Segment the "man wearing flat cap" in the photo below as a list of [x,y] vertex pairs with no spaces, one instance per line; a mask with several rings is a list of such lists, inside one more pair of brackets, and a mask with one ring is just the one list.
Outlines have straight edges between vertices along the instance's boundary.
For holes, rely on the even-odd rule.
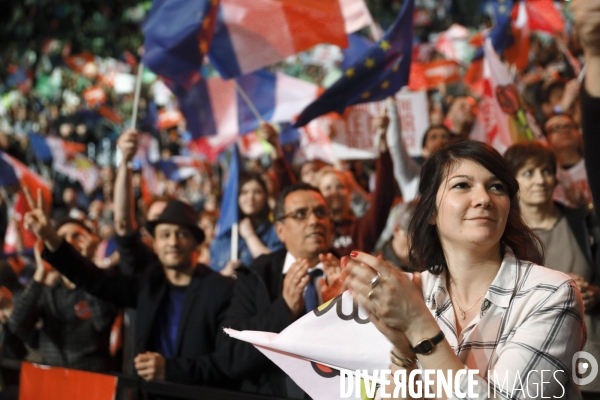
[[107,272],[97,268],[78,254],[69,244],[56,235],[41,207],[34,207],[24,218],[32,231],[46,243],[43,258],[78,286],[99,297],[123,307],[137,308],[134,338],[135,369],[138,375],[147,380],[162,380],[190,384],[231,387],[232,383],[226,377],[219,365],[223,357],[219,354],[222,322],[232,294],[233,281],[211,271],[208,267],[197,263],[197,247],[204,239],[204,232],[196,225],[197,217],[192,207],[178,200],[170,200],[159,217],[147,223],[146,227],[153,237],[153,245],[157,260],[146,267],[141,275],[129,276]]

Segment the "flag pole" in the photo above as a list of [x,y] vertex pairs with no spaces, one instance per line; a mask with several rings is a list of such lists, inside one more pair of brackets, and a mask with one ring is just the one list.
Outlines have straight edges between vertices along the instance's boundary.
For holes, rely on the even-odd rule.
[[137,120],[139,101],[141,89],[142,77],[143,71],[143,67],[144,67],[142,62],[140,62],[138,67],[138,71],[136,81],[134,95],[134,101],[133,105],[131,125],[131,129],[135,129]]
[[265,121],[263,119],[262,117],[254,105],[245,92],[238,83],[234,78],[234,80],[235,88],[240,95],[248,106],[256,119],[261,123]]
[[231,245],[230,260],[233,261],[238,261],[238,242],[239,238],[238,227],[238,223],[236,222],[232,224],[231,229]]

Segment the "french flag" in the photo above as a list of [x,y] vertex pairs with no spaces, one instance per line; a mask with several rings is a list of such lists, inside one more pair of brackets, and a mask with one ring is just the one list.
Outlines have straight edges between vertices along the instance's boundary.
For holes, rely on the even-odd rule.
[[[49,188],[43,178],[29,169],[23,164],[4,152],[0,151],[0,187],[10,187],[27,188],[35,199],[39,188],[41,191],[47,213],[51,208],[52,196]],[[30,209],[23,193],[19,191],[15,194],[11,209],[11,215],[5,237],[3,250],[5,254],[12,253],[25,249],[32,249],[36,241],[35,235],[24,228],[24,216]]]
[[[211,63],[225,79],[246,74],[282,60],[289,56],[306,50],[320,43],[329,43],[343,47],[347,47],[346,22],[340,0],[252,0],[221,0],[212,43],[209,52],[209,58]],[[352,4],[361,16],[361,8],[356,6],[357,1],[343,1]],[[346,13],[349,18],[356,15],[349,9]],[[353,24],[352,29],[361,24]]]
[[76,153],[80,153],[86,150],[85,144],[77,143],[63,140],[63,139],[53,136],[44,136],[33,133],[29,133],[29,137],[32,148],[37,158],[43,162],[58,161],[62,161]]
[[154,164],[155,167],[163,172],[168,180],[178,182],[199,174],[204,168],[202,161],[195,157],[189,156],[174,156],[165,160],[160,160]]
[[159,160],[160,157],[158,140],[148,134],[140,134],[138,141],[138,149],[134,158],[141,164],[141,173],[142,177],[141,182],[141,193],[143,201],[147,205],[151,202],[152,198],[162,194],[162,190],[159,184],[155,169],[152,165]]
[[234,142],[239,134],[243,134],[256,130],[259,126],[259,122],[241,92],[245,94],[263,120],[275,123],[292,121],[306,106],[315,100],[322,91],[320,87],[302,80],[279,73],[273,73],[265,71],[258,71],[254,73],[239,77],[234,80],[223,80],[219,78],[212,78],[196,82],[189,91],[175,88],[175,93],[179,100],[179,107],[186,118],[187,128],[195,140],[189,144],[193,151],[206,155],[210,159],[214,159],[216,155]]
[[30,132],[29,136],[32,148],[37,158],[45,162],[52,161],[52,165],[55,170],[78,181],[87,193],[91,193],[98,186],[100,179],[100,171],[95,163],[81,153],[87,147],[83,144],[71,142],[52,136],[42,136]]

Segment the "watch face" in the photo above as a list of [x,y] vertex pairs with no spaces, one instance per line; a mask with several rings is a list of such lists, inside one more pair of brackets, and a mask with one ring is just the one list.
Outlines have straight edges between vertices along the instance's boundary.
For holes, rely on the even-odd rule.
[[426,340],[419,344],[420,349],[422,353],[426,355],[427,354],[431,352],[434,349],[434,345],[430,340]]

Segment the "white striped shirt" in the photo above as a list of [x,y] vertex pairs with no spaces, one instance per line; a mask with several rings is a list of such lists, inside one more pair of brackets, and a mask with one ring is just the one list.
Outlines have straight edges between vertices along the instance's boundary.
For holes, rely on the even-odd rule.
[[[583,318],[583,303],[575,282],[565,274],[527,262],[517,260],[508,251],[496,276],[482,302],[480,312],[458,336],[453,306],[447,289],[445,273],[435,276],[427,272],[422,273],[423,291],[426,304],[442,330],[448,342],[467,369],[480,370],[477,376],[478,384],[474,386],[476,397],[467,397],[482,399],[493,398],[494,384],[496,385],[496,397],[510,399],[537,398],[581,399],[579,387],[572,380],[572,358],[575,353],[582,350],[586,339],[586,330]],[[468,379],[462,378],[460,388],[463,393],[467,392]],[[492,395],[488,397],[488,385]],[[455,390],[455,398],[459,398]]]

